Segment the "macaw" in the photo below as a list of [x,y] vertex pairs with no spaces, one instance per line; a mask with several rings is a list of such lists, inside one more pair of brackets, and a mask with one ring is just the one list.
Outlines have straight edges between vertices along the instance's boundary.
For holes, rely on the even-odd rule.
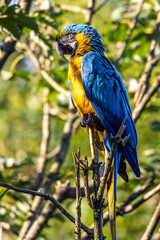
[[110,174],[111,178],[110,184],[108,187],[108,198],[109,214],[112,238],[113,240],[117,240],[116,227],[116,200],[117,172],[128,182],[128,177],[126,173],[126,165],[124,161],[126,159],[137,177],[140,177],[140,171],[138,165],[136,150],[137,142],[137,138],[136,129],[132,118],[132,114],[127,93],[122,79],[117,70],[105,56],[104,52],[104,48],[101,37],[97,31],[90,26],[81,24],[73,24],[65,26],[56,36],[57,45],[57,53],[63,60],[67,60],[64,55],[70,55],[68,77],[71,83],[71,97],[78,111],[84,125],[88,128],[92,118],[92,123],[94,128],[97,147],[108,156],[112,143],[111,138],[111,133],[114,137],[116,135],[126,115],[126,121],[125,123],[126,127],[122,137],[126,136],[130,134],[130,137],[125,147],[121,145],[118,146],[113,160]]

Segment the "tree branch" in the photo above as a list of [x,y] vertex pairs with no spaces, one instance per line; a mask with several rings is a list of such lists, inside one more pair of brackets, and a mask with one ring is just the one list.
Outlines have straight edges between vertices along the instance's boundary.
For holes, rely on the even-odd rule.
[[[21,188],[8,184],[0,182],[0,186],[5,188],[13,190],[19,192],[29,194],[35,196],[43,197],[46,200],[48,200],[53,203],[52,204],[56,205],[56,207],[60,210],[62,214],[68,218],[69,220],[75,224],[75,219],[53,196],[47,193],[40,192],[28,189]],[[93,234],[92,230],[91,230],[83,224],[81,222],[81,228],[85,231],[86,231],[88,235],[92,235]],[[30,237],[28,236],[26,236],[25,239],[30,239]]]
[[94,10],[94,14],[98,12],[108,1],[109,3],[109,0],[105,0]]
[[157,91],[160,86],[160,76],[158,76],[156,80],[149,89],[144,96],[140,103],[133,109],[132,114],[134,122],[136,122],[140,116],[146,105],[151,99],[152,97]]
[[77,6],[73,6],[62,4],[52,3],[53,8],[54,7],[58,7],[63,10],[65,10],[76,13],[81,13],[85,15],[87,10],[85,9],[83,9]]
[[125,51],[130,39],[132,33],[136,26],[138,19],[139,16],[142,10],[143,5],[144,1],[145,0],[140,0],[139,2],[138,9],[137,13],[135,17],[131,22],[129,26],[128,34],[127,35],[124,43],[120,51],[119,57],[117,59],[114,65],[116,66],[114,67],[117,67],[120,61],[123,56]]
[[40,72],[46,82],[56,90],[60,93],[66,96],[67,97],[71,96],[70,95],[70,92],[61,87],[54,79],[50,77],[48,73],[44,70],[41,70]]
[[143,98],[146,92],[149,85],[149,81],[152,71],[154,67],[158,63],[159,59],[159,55],[155,56],[155,48],[157,44],[159,36],[160,26],[160,11],[157,16],[157,23],[153,39],[151,42],[150,48],[150,52],[148,56],[146,64],[143,72],[141,76],[139,81],[139,85],[134,97],[134,108],[135,108],[139,105]]
[[159,201],[155,211],[150,221],[144,234],[141,239],[142,240],[151,240],[153,234],[156,227],[157,226],[160,219],[160,201]]
[[[116,209],[117,209],[116,216],[122,216],[129,213],[133,211],[156,194],[159,192],[160,192],[160,184],[159,184],[153,188],[153,189],[149,191],[140,199],[135,203],[133,205],[131,202],[139,197],[144,191],[144,190],[148,189],[148,187],[149,183],[145,183],[141,188],[141,190],[138,190],[136,193],[132,193],[130,197],[122,203],[117,206]],[[105,211],[103,224],[104,225],[109,222],[109,215],[108,210],[106,213]],[[82,240],[86,240],[88,239],[85,233],[84,235],[83,233]],[[90,229],[94,230],[94,226],[93,223],[90,227]]]
[[146,190],[152,186],[153,186],[154,182],[152,178],[148,180],[145,184],[141,186],[139,190],[134,193],[130,196],[121,204],[118,206],[124,207],[131,203],[133,201],[146,191]]
[[[77,118],[76,110],[75,109],[70,101],[69,103],[67,120],[64,127],[63,134],[60,147],[55,157],[55,161],[54,162],[50,168],[50,170],[47,176],[42,188],[44,192],[48,192],[51,187],[51,186],[58,178],[58,176],[60,168],[64,161],[70,144],[70,140],[72,135],[72,130],[74,122]],[[53,207],[49,205],[46,204],[46,205],[43,209],[46,217],[43,217],[43,210],[38,218],[35,222],[35,218],[37,214],[40,210],[42,205],[43,199],[42,199],[35,197],[32,203],[33,208],[34,206],[34,211],[33,209],[28,213],[28,217],[26,221],[24,223],[22,227],[20,232],[22,233],[21,236],[25,234],[26,234],[27,231],[30,236],[29,230],[30,231],[29,227],[32,227],[31,234],[32,235],[39,233],[44,226],[44,225],[48,220],[49,219],[51,214],[50,209],[54,208]],[[34,226],[36,230],[37,228],[37,232],[34,231]],[[20,240],[24,238],[23,237],[18,239]]]
[[[73,151],[73,156],[75,168],[75,176],[76,192],[76,209],[75,226],[75,240],[80,240],[81,238],[81,200],[80,183],[80,165],[79,161],[76,161],[76,157],[74,152]],[[80,158],[80,147],[78,150],[78,158]]]
[[88,204],[92,209],[93,207],[93,203],[91,201],[89,186],[88,177],[88,170],[89,172],[88,164],[88,160],[86,156],[83,161],[85,167],[83,168],[84,176],[84,186],[85,196]]
[[15,227],[7,222],[2,222],[1,220],[0,225],[1,228],[6,230],[7,231],[11,230],[12,232],[18,236],[19,232],[19,229]]
[[85,14],[85,23],[89,25],[91,24],[92,19],[94,12],[95,2],[97,1],[93,0],[88,0],[86,13]]
[[44,69],[43,70],[40,63],[34,54],[28,46],[27,44],[23,43],[21,43],[21,47],[25,48],[26,52],[24,53],[28,56],[29,55],[35,65],[39,70],[40,73],[46,82],[57,91],[61,94],[62,94],[67,97],[69,98],[70,94],[70,92],[66,90],[57,83]]
[[[105,168],[98,191],[97,195],[97,199],[99,200],[103,198],[104,191],[107,183],[109,172],[110,174],[112,163],[112,161],[114,157],[117,147],[117,143],[113,140],[110,152],[105,165]],[[126,116],[125,119],[123,121],[117,134],[114,138],[121,139],[121,137],[126,127],[124,124],[126,119]]]
[[47,154],[49,142],[50,136],[50,119],[49,115],[50,111],[50,104],[48,101],[48,95],[50,91],[49,88],[44,88],[43,91],[43,96],[44,100],[43,111],[42,130],[42,139],[40,149],[40,156],[38,160],[37,173],[37,175],[35,181],[33,185],[34,190],[37,190],[40,186],[42,182],[42,180],[44,173],[46,165],[47,158]]

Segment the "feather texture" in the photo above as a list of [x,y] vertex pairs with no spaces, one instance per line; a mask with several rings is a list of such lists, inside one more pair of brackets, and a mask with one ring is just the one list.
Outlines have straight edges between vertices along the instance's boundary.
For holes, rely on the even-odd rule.
[[126,147],[119,146],[119,150],[127,160],[131,166],[137,177],[139,177],[140,173],[137,161],[137,157],[135,148],[137,144],[137,136],[135,126],[133,121],[127,93],[122,80],[118,72],[108,60],[104,57],[94,52],[89,52],[83,57],[81,66],[82,72],[82,81],[85,92],[88,100],[91,102],[94,109],[106,129],[108,133],[112,133],[114,136],[118,131],[126,115],[126,128],[122,136],[123,137],[131,133],[131,137],[129,138],[129,142]]

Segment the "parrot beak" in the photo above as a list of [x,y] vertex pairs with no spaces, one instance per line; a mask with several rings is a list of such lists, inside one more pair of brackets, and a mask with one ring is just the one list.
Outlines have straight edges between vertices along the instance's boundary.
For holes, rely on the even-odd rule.
[[64,57],[64,54],[67,54],[66,50],[66,46],[62,44],[62,43],[57,40],[56,50],[60,58],[65,61],[69,61]]

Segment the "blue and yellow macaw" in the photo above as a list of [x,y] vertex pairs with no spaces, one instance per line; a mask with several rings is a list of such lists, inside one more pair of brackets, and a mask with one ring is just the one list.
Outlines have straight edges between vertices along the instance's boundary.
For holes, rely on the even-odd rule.
[[[66,61],[65,54],[70,56],[68,77],[71,83],[71,93],[72,99],[80,115],[83,124],[87,127],[89,126],[91,119],[94,128],[96,145],[100,150],[108,155],[111,148],[111,134],[115,136],[117,133],[126,115],[126,127],[122,137],[132,134],[131,135],[125,147],[119,145],[116,151],[115,156],[112,162],[112,166],[110,175],[111,179],[110,183],[108,186],[108,198],[109,214],[112,237],[113,240],[117,239],[116,232],[116,196],[117,174],[118,173],[128,182],[128,177],[126,173],[126,165],[124,161],[125,159],[128,161],[136,176],[139,177],[140,173],[138,165],[136,152],[137,140],[137,136],[135,126],[132,118],[132,114],[126,90],[121,77],[115,68],[108,59],[104,56],[104,48],[101,37],[97,31],[90,26],[79,24],[72,24],[64,27],[57,35],[57,51],[60,57]],[[106,137],[106,132],[108,133]]]

